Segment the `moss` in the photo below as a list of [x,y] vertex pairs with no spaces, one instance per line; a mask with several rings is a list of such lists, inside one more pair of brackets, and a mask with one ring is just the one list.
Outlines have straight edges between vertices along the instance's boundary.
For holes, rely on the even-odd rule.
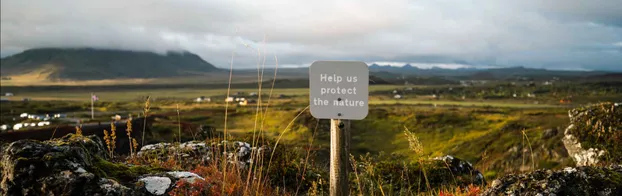
[[590,105],[572,110],[568,113],[572,114],[571,123],[576,127],[570,130],[571,133],[579,138],[581,144],[585,149],[594,148],[606,150],[606,154],[602,159],[607,162],[618,162],[622,161],[622,147],[618,144],[622,142],[622,111],[619,107],[609,102]]
[[128,184],[134,181],[142,175],[153,173],[158,173],[168,171],[167,169],[161,168],[155,168],[144,166],[128,166],[121,163],[114,163],[110,162],[96,156],[94,163],[94,167],[90,168],[93,173],[99,176],[113,179],[123,184]]

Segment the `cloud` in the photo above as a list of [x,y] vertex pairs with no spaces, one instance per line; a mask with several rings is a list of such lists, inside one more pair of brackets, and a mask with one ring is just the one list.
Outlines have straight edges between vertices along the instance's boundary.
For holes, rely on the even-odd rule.
[[98,1],[58,0],[54,1],[34,0],[2,0],[0,13],[2,26],[0,48],[3,55],[38,47],[95,47],[162,52],[168,50],[187,50],[198,54],[218,67],[228,67],[233,55],[234,67],[249,68],[264,60],[257,56],[266,56],[267,64],[274,65],[274,55],[278,56],[280,64],[292,66],[308,64],[316,60],[359,60],[367,62],[398,62],[415,64],[454,64],[458,62],[481,66],[520,66],[556,69],[587,69],[620,70],[622,34],[622,7],[618,0],[520,1],[483,0],[472,2],[454,0],[434,1],[430,0],[412,1],[404,0],[382,1],[327,0],[307,1],[287,0],[265,1],[242,0],[218,1],[194,0],[144,0],[124,1],[118,0]]

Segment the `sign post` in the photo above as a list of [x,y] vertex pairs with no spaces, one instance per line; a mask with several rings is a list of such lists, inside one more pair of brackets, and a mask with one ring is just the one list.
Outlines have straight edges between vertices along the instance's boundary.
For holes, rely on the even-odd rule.
[[330,161],[330,196],[336,196],[349,195],[348,180],[348,159],[350,143],[350,120],[360,120],[365,118],[368,113],[368,95],[369,73],[368,66],[364,62],[348,61],[316,61],[310,67],[309,73],[310,81],[310,109],[311,113],[315,118],[322,119],[331,119],[331,138]]

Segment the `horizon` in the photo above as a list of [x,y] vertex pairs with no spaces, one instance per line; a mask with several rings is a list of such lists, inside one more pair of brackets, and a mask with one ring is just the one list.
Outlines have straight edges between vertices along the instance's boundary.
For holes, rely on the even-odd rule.
[[[398,68],[409,65],[415,68],[426,70],[435,69],[457,70],[464,69],[488,70],[493,69],[505,69],[520,68],[541,70],[554,71],[567,71],[590,72],[600,72],[622,73],[622,69],[618,70],[596,70],[580,68],[553,68],[531,67],[523,65],[504,66],[477,65],[454,63],[428,63],[406,62],[390,62],[373,61],[369,62],[364,62],[370,67],[376,65],[382,67],[387,67]],[[139,52],[151,52],[160,55],[167,55],[167,53],[184,53],[186,52],[197,55],[191,51],[183,50],[170,50],[158,52],[155,52],[147,50],[134,50],[116,49],[104,48],[82,47],[65,48],[55,47],[43,47],[41,48],[34,48],[13,54],[0,56],[1,60],[2,59],[25,52],[29,50],[46,49],[74,50],[78,50],[82,49],[87,50],[111,50],[116,51]],[[285,69],[295,69],[308,68],[313,62],[302,64],[280,64],[278,68]],[[238,67],[234,66],[234,70],[249,70],[256,69],[256,67]],[[274,64],[266,64],[264,68],[273,69],[277,66]],[[213,65],[217,68],[222,69],[228,69],[228,66]],[[201,57],[205,62],[212,63],[207,61]]]

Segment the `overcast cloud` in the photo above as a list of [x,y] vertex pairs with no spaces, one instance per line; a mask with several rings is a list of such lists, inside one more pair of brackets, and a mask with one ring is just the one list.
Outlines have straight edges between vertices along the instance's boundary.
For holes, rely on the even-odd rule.
[[235,50],[234,68],[248,68],[256,66],[258,50],[265,51],[267,65],[273,65],[275,54],[283,66],[307,65],[316,60],[359,60],[367,62],[397,62],[393,64],[411,63],[423,67],[434,65],[453,67],[464,65],[487,67],[519,66],[554,69],[622,70],[622,0],[529,0],[515,1],[488,0],[472,1],[450,0],[391,0],[387,1],[369,0],[316,0],[312,1],[282,0],[261,1],[253,0],[104,0],[1,0],[1,37],[0,50],[3,57],[28,49],[42,47],[87,47],[154,51],[185,50],[195,53],[219,67],[227,68]]

